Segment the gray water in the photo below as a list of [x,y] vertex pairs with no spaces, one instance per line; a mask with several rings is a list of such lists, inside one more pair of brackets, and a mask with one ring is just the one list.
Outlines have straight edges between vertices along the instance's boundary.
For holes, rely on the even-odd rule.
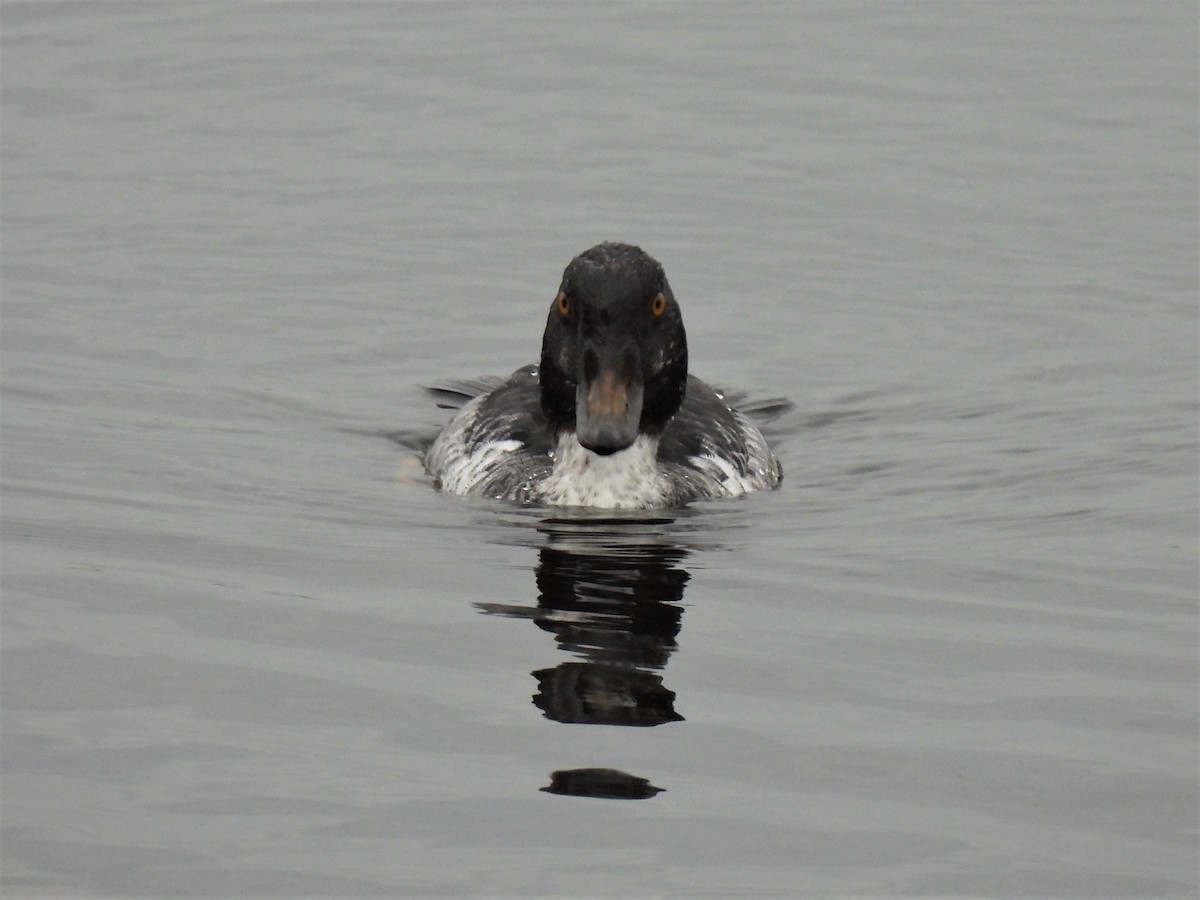
[[[1197,220],[1197,32],[1195,3],[649,4],[3,4],[2,57],[2,878],[4,896],[427,896],[1104,895],[1193,896],[1197,889]],[[454,499],[431,490],[415,451],[445,419],[422,385],[511,369],[536,359],[545,312],[570,256],[605,238],[638,243],[663,262],[686,316],[694,372],[717,384],[794,404],[768,427],[787,476],[779,492],[667,514],[603,520]]]

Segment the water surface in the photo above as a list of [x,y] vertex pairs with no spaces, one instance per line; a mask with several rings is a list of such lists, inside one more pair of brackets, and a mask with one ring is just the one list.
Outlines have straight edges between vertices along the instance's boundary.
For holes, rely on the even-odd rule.
[[[9,4],[3,4],[2,453],[3,554],[2,881],[5,896],[333,896],[1193,895],[1197,888],[1197,39],[1194,4]],[[694,372],[759,399],[785,395],[795,406],[770,426],[786,477],[779,492],[658,515],[600,517],[465,501],[433,492],[410,449],[445,420],[420,385],[512,369],[536,358],[546,309],[570,256],[605,238],[637,242],[663,262],[685,313]]]

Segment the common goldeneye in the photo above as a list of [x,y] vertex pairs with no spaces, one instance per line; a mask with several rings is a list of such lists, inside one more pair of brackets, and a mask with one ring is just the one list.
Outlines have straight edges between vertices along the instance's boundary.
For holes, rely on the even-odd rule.
[[580,254],[569,263],[549,312],[539,365],[525,367],[465,404],[434,440],[425,457],[425,467],[444,491],[535,504],[623,509],[676,507],[698,498],[725,498],[777,487],[783,473],[760,430],[746,415],[730,407],[713,388],[689,373],[686,337],[680,311],[661,265],[638,247],[606,241]]

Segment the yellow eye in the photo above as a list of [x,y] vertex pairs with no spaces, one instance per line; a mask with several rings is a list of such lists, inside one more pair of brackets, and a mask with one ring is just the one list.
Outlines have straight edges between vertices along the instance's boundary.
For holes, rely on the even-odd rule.
[[555,303],[555,305],[560,314],[565,315],[569,314],[571,305],[569,300],[565,292],[560,292],[557,296]]
[[651,309],[652,316],[659,317],[664,313],[667,307],[667,300],[664,294],[660,292],[655,297],[652,302]]

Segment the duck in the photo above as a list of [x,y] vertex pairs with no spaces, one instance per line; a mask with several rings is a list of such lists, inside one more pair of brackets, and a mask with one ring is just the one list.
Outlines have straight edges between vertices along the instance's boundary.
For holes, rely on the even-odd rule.
[[448,493],[533,505],[621,510],[678,508],[696,500],[732,498],[779,487],[783,469],[751,417],[726,402],[724,395],[688,371],[688,347],[680,308],[660,263],[635,245],[605,241],[579,254],[568,263],[547,315],[539,363],[519,368],[507,378],[477,382],[480,391],[465,402],[430,445],[423,462],[436,487]]

